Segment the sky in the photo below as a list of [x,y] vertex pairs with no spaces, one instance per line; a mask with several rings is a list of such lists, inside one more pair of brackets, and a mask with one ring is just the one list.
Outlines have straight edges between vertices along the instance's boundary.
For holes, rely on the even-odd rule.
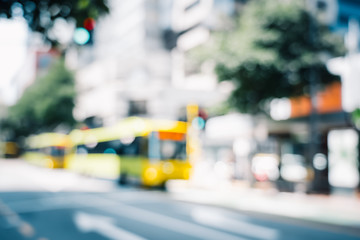
[[0,19],[0,102],[10,105],[14,103],[16,99],[16,87],[13,82],[14,78],[24,63],[26,58],[27,48],[28,29],[25,22],[21,20],[16,20]]

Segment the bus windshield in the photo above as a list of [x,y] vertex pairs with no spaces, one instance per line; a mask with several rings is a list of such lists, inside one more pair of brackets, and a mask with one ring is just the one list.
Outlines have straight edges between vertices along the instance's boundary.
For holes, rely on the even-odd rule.
[[178,160],[186,160],[186,143],[185,138],[186,140],[185,134],[180,133],[158,132],[154,132],[150,134],[149,141],[149,158],[154,160],[158,159],[159,160],[167,160],[171,159]]
[[65,155],[65,147],[56,146],[55,148],[54,146],[50,148],[51,150],[51,155],[53,156],[60,157]]

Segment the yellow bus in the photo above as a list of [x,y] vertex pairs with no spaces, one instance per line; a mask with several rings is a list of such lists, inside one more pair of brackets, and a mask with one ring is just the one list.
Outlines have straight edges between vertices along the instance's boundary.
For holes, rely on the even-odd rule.
[[166,120],[155,120],[136,117],[131,117],[123,120],[114,126],[83,130],[73,130],[70,135],[73,145],[71,152],[67,156],[65,162],[65,168],[85,174],[102,178],[119,179],[119,184],[125,184],[130,181],[135,180],[146,186],[165,186],[166,181],[173,179],[189,179],[191,166],[187,157],[186,135],[187,127],[187,123],[185,122]]
[[40,166],[50,168],[63,168],[64,164],[65,155],[70,146],[70,139],[68,135],[59,133],[44,133],[29,137],[26,141],[26,150],[23,158],[30,163]]
[[1,143],[2,156],[5,158],[15,158],[19,156],[20,151],[17,143],[13,141],[6,141]]

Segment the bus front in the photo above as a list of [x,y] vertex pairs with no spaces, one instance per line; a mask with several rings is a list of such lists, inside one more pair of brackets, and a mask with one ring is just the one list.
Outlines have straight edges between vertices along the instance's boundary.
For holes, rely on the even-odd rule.
[[167,181],[173,179],[182,179],[187,180],[190,176],[191,166],[187,157],[186,144],[186,132],[178,132],[172,131],[160,130],[151,132],[148,137],[149,141],[149,159],[143,173],[143,181],[145,185],[152,186],[164,186]]

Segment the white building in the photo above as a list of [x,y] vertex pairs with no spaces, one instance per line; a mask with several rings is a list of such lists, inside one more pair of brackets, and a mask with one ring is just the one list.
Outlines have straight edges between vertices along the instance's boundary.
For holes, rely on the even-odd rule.
[[[151,0],[129,0],[117,1],[110,1],[110,14],[99,20],[96,27],[95,41],[93,56],[94,61],[78,69],[76,77],[78,96],[74,113],[78,121],[89,117],[96,116],[104,120],[105,125],[112,124],[120,118],[130,115],[144,115],[152,117],[177,118],[181,109],[191,102],[206,107],[223,100],[228,94],[227,89],[221,91],[212,72],[207,70],[188,76],[184,70],[184,55],[186,51],[207,40],[209,34],[208,27],[205,23],[219,23],[215,21],[209,21],[209,15],[213,9],[213,0],[196,1],[192,0],[184,1],[175,0],[171,1]],[[177,40],[177,47],[170,49],[165,47],[164,36],[165,32],[171,30],[176,33],[183,33]],[[232,1],[215,1],[226,3],[231,5]],[[226,11],[232,8],[226,7]]]

